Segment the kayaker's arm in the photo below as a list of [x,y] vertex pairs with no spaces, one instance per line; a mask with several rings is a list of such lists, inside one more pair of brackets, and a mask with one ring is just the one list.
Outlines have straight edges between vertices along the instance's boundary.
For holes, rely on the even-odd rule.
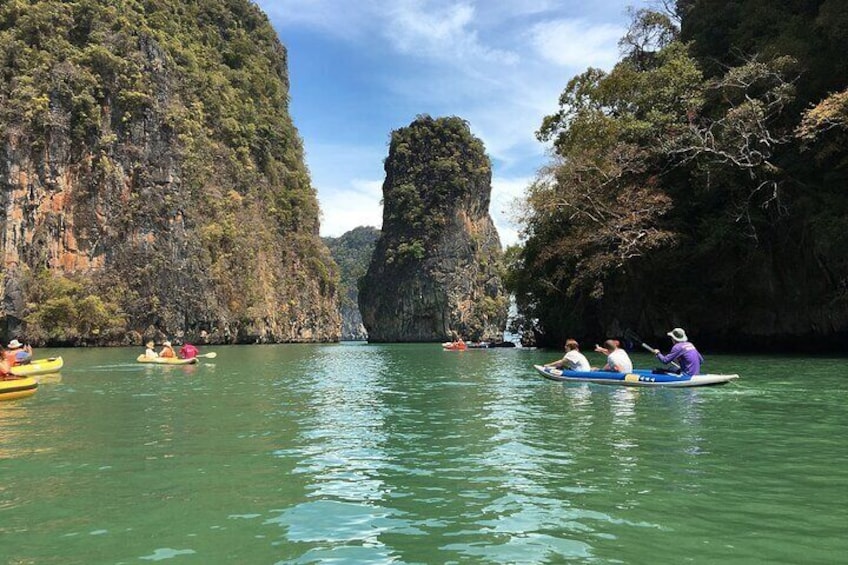
[[674,361],[684,353],[682,349],[675,350],[673,347],[668,355],[663,355],[659,350],[655,350],[655,355],[659,361],[665,364],[675,364]]

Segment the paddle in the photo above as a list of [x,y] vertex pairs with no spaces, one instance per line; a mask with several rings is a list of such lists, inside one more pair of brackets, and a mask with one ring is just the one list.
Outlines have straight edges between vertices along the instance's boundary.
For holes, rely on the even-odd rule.
[[[639,343],[642,347],[654,354],[655,348],[643,342],[641,338],[629,329],[625,331],[625,338],[629,339]],[[680,365],[673,361],[669,364],[679,370],[681,369]]]
[[215,352],[211,352],[203,354],[198,354],[194,357],[201,358],[206,358],[213,359],[217,357],[217,353]]

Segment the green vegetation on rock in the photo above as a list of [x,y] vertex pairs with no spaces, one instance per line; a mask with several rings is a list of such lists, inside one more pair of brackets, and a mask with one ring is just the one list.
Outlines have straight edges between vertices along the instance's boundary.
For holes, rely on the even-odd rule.
[[[304,162],[301,141],[288,113],[288,82],[285,51],[264,14],[250,0],[194,0],[99,1],[10,0],[0,5],[0,131],[8,157],[0,166],[0,180],[15,212],[4,219],[22,233],[18,241],[6,241],[6,255],[19,254],[19,264],[37,272],[45,268],[105,293],[109,288],[126,320],[127,341],[152,328],[166,334],[207,332],[219,341],[309,341],[338,339],[337,270],[318,235],[319,208]],[[24,270],[14,267],[5,271],[6,288],[16,288]],[[28,332],[8,323],[24,313],[7,310],[8,332]]]

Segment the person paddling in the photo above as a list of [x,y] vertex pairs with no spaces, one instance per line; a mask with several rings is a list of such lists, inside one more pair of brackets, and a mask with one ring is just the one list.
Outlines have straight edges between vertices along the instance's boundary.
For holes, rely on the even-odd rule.
[[6,360],[10,367],[25,364],[30,362],[32,358],[32,349],[29,345],[25,345],[15,338],[8,344],[7,349],[4,355]]
[[450,349],[463,350],[467,349],[467,345],[461,337],[456,331],[452,331],[452,334],[454,337],[453,341],[450,344]]
[[193,345],[189,343],[184,343],[180,349],[179,354],[180,358],[185,359],[189,359],[197,357],[199,350]]
[[675,361],[680,365],[681,373],[688,375],[695,375],[700,374],[700,369],[703,362],[703,358],[693,344],[689,342],[685,331],[681,328],[675,328],[666,334],[672,339],[674,344],[668,355],[663,355],[657,348],[653,352],[659,361],[665,364],[669,364]]

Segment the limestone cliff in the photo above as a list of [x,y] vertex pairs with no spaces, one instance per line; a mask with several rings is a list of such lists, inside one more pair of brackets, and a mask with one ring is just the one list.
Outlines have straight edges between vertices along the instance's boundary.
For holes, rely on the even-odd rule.
[[0,252],[3,258],[0,290],[5,337],[21,336],[37,343],[141,343],[142,336],[200,338],[213,342],[301,342],[338,340],[340,331],[336,267],[320,239],[317,199],[304,163],[302,143],[288,113],[287,55],[266,18],[250,0],[67,2],[58,1],[11,2],[0,5]]
[[383,186],[384,207],[382,233],[360,290],[359,305],[370,341],[387,342],[444,341],[454,332],[473,340],[501,340],[506,322],[508,299],[504,292],[499,272],[501,253],[499,237],[488,212],[491,190],[491,166],[481,141],[473,136],[467,123],[456,117],[434,119],[424,115],[408,126],[393,132],[385,168],[386,176]]

